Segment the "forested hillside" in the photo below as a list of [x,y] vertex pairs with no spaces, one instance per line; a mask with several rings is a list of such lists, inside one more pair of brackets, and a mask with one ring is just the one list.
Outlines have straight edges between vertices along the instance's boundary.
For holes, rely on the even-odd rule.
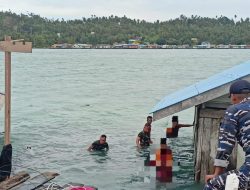
[[0,12],[0,38],[3,39],[4,35],[9,35],[13,37],[13,39],[23,38],[28,41],[32,41],[34,47],[40,47],[45,48],[50,46],[55,43],[78,43],[101,44],[127,43],[129,39],[136,37],[141,37],[143,43],[156,43],[160,45],[164,44],[175,45],[187,44],[192,45],[192,38],[197,38],[199,43],[206,41],[210,42],[212,44],[250,44],[250,18],[242,19],[237,18],[237,15],[230,19],[224,16],[212,18],[196,16],[192,16],[189,18],[183,15],[178,18],[166,21],[157,21],[153,23],[142,20],[130,19],[125,16],[121,17],[114,16],[104,17],[97,17],[93,15],[89,18],[85,18],[74,20],[56,20],[44,18],[34,14],[20,14],[20,15],[10,12]]

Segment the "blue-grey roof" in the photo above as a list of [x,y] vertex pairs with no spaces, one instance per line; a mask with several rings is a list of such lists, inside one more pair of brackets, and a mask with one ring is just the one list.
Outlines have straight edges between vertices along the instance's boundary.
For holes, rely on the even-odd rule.
[[250,75],[250,60],[246,62],[233,67],[213,76],[199,82],[195,84],[175,92],[163,98],[151,111],[151,113],[157,112],[158,111],[169,107],[185,100],[203,93],[216,88],[233,81],[247,76]]

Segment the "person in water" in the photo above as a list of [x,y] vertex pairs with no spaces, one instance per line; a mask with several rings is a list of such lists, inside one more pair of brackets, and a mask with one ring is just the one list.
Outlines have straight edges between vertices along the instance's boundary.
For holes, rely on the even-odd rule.
[[103,150],[107,151],[109,150],[109,146],[107,142],[106,141],[107,138],[106,135],[105,136],[104,134],[100,136],[100,139],[92,143],[87,150],[90,151],[103,151]]
[[153,118],[151,117],[153,116],[147,116],[147,122],[146,122],[145,126],[146,124],[149,125],[149,135],[151,138],[151,127],[153,126],[151,126]]
[[146,123],[144,126],[143,131],[141,131],[138,135],[136,139],[136,144],[138,148],[146,147],[153,143],[151,140],[150,135],[150,125]]
[[173,116],[172,119],[172,126],[171,128],[167,128],[167,138],[174,138],[178,137],[179,129],[183,127],[190,127],[194,125],[192,124],[179,124],[178,120],[178,116]]
[[[224,190],[225,188],[226,179],[229,174],[236,174],[239,181],[239,189],[248,189],[249,185],[250,173],[250,113],[250,83],[245,80],[239,80],[231,84],[229,91],[230,96],[232,104],[225,112],[224,116],[223,121],[220,126],[218,145],[216,157],[214,161],[214,173],[211,175],[206,175],[205,180],[206,184],[203,190]],[[228,160],[237,141],[242,148],[245,153],[245,161],[242,166],[238,169],[226,172],[226,169],[229,163]]]

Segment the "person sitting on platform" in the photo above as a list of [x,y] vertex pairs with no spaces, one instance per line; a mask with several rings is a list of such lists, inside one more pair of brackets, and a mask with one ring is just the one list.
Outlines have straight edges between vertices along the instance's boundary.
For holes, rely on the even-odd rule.
[[146,147],[153,143],[151,140],[149,130],[150,132],[150,125],[146,123],[144,126],[143,131],[141,131],[138,135],[136,139],[136,144],[138,148]]
[[106,134],[105,136],[104,134],[100,136],[100,139],[92,143],[92,145],[86,150],[91,151],[100,151],[104,150],[107,151],[109,150],[109,146],[107,142],[106,141],[106,137],[107,139]]

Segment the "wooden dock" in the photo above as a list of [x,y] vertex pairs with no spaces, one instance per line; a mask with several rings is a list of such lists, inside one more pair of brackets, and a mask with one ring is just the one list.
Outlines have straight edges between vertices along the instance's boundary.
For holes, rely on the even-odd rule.
[[40,174],[33,177],[32,178],[28,172],[22,171],[4,181],[0,182],[0,190],[70,190],[78,188],[81,189],[85,188],[89,190],[98,190],[98,188],[90,186],[84,186],[84,184],[72,183],[68,183],[62,186],[58,184],[51,182],[55,177],[59,176],[59,174],[54,172],[46,172],[40,173]]
[[29,173],[22,171],[24,172],[20,172],[6,180],[0,183],[0,190],[28,190],[40,188],[45,184],[59,175],[58,173],[50,172],[45,172],[35,176],[31,178]]

